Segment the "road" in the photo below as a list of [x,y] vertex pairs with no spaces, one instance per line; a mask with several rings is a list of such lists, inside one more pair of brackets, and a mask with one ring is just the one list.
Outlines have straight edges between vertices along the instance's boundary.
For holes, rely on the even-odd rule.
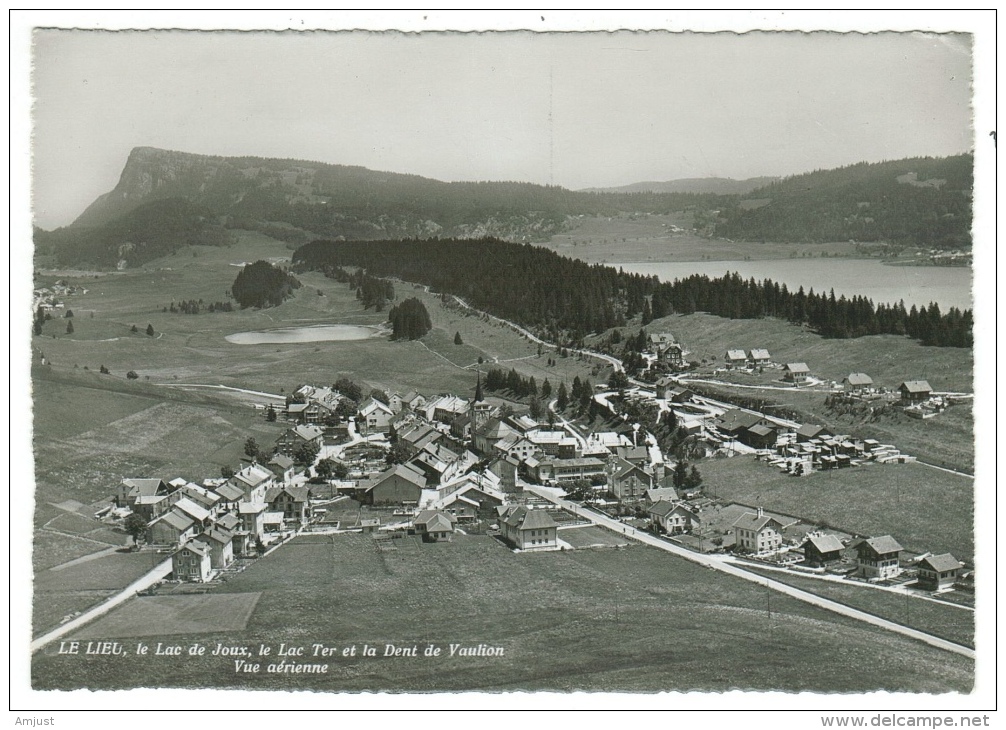
[[131,598],[137,593],[153,585],[168,576],[172,571],[172,562],[170,558],[158,565],[152,570],[129,585],[119,593],[100,604],[86,611],[76,618],[49,632],[32,641],[30,647],[33,654],[47,645],[68,634],[78,629]]
[[605,527],[644,543],[704,566],[766,587],[799,600],[866,623],[881,628],[907,636],[935,647],[974,659],[975,651],[955,643],[870,614],[793,587],[778,581],[751,573],[717,557],[693,552],[650,534],[636,529],[621,522],[558,497],[553,490],[524,484],[524,489],[598,525]]

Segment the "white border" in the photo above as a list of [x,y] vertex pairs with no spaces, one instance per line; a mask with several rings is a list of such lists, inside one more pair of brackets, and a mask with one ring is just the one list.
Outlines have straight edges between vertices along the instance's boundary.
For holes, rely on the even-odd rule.
[[[975,358],[977,456],[976,527],[982,537],[977,552],[980,588],[978,681],[973,695],[796,695],[781,693],[671,694],[656,695],[550,694],[369,695],[161,690],[118,692],[38,693],[29,687],[29,624],[31,515],[22,501],[10,514],[11,682],[10,707],[23,717],[57,716],[60,726],[100,719],[101,725],[142,722],[151,729],[196,720],[149,713],[149,709],[402,709],[406,708],[503,709],[529,708],[718,710],[803,710],[771,717],[772,727],[819,726],[818,716],[826,712],[938,712],[952,715],[994,708],[996,695],[995,578],[998,574],[993,538],[996,522],[994,459],[1002,453],[993,445],[996,421],[990,389],[1000,373],[992,368],[997,306],[995,296],[995,153],[986,134],[995,127],[996,11],[575,11],[307,11],[125,11],[10,11],[11,220],[10,310],[11,422],[18,424],[10,435],[10,494],[25,494],[33,482],[30,434],[23,424],[30,409],[27,321],[22,315],[31,290],[30,239],[30,32],[32,27],[128,28],[329,29],[398,29],[407,31],[513,29],[548,31],[643,29],[746,31],[755,29],[863,31],[902,30],[961,31],[974,34],[975,68],[976,237],[975,266],[976,347]],[[278,719],[260,714],[240,718],[231,715],[200,717],[202,721],[258,725]],[[83,715],[67,710],[114,709],[140,711],[141,718],[119,714]],[[334,718],[299,715],[288,719],[311,726]],[[718,725],[715,718],[704,715],[674,719]],[[754,724],[768,724],[768,716],[757,716]]]

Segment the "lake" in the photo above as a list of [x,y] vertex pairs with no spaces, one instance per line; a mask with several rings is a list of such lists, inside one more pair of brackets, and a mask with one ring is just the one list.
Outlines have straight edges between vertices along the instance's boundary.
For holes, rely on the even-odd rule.
[[334,324],[281,328],[269,330],[234,333],[225,337],[228,342],[245,345],[307,343],[327,341],[359,341],[383,335],[381,328],[369,326]]
[[906,307],[927,305],[934,300],[944,312],[953,306],[962,309],[972,308],[972,272],[970,267],[907,266],[886,265],[875,259],[837,259],[783,259],[773,260],[673,262],[609,264],[627,272],[659,277],[664,282],[697,274],[720,278],[728,272],[737,272],[742,278],[760,281],[767,278],[787,286],[793,293],[802,285],[807,293],[812,287],[816,294],[834,288],[836,296],[865,296],[877,304],[904,301]]

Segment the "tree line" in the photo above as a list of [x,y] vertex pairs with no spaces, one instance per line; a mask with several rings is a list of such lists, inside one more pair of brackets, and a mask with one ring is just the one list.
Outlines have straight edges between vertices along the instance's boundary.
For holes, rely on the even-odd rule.
[[564,257],[540,247],[488,238],[479,240],[317,241],[297,249],[292,258],[298,269],[318,269],[350,266],[364,268],[369,276],[399,278],[463,297],[470,305],[533,330],[541,337],[560,344],[580,345],[586,335],[622,326],[639,314],[645,324],[666,315],[705,312],[733,319],[776,317],[811,327],[826,338],[846,338],[877,334],[907,335],[929,345],[971,347],[972,311],[953,308],[944,315],[936,304],[907,310],[902,303],[874,305],[870,299],[804,291],[801,286],[795,293],[778,282],[745,280],[734,272],[718,278],[696,275],[670,282]]

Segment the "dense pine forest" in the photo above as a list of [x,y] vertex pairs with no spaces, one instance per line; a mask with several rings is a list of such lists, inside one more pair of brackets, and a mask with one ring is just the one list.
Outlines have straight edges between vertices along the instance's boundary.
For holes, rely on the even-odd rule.
[[254,307],[261,308],[280,305],[284,300],[292,295],[293,290],[301,287],[300,283],[295,277],[265,261],[260,260],[243,268],[238,274],[232,286],[231,294],[242,308]]
[[901,303],[877,305],[861,297],[835,297],[834,293],[795,291],[772,281],[742,280],[736,273],[719,278],[694,276],[668,283],[597,264],[592,265],[534,246],[491,239],[471,240],[435,240],[314,242],[298,249],[292,259],[297,270],[320,270],[333,277],[341,267],[362,268],[371,277],[392,277],[429,286],[436,291],[457,295],[473,306],[532,329],[556,343],[579,343],[586,335],[625,325],[633,316],[642,315],[643,323],[666,315],[705,312],[734,319],[776,317],[811,327],[824,337],[845,338],[876,334],[908,335],[928,345],[963,347],[972,346],[972,311],[940,311],[938,305],[907,309]]

